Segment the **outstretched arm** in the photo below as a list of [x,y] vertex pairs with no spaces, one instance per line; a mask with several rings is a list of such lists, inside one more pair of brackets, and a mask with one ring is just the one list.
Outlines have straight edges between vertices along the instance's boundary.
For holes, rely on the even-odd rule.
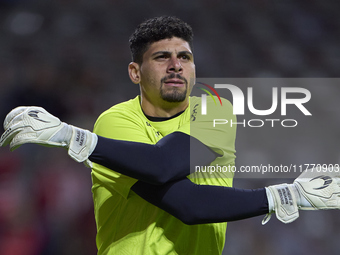
[[187,224],[200,224],[240,220],[268,213],[263,222],[264,225],[268,222],[271,214],[275,212],[277,218],[284,223],[291,223],[299,217],[299,210],[340,209],[340,189],[339,185],[340,181],[340,170],[338,166],[332,168],[315,168],[306,170],[291,184],[282,184],[270,186],[266,188],[251,190],[238,189],[218,186],[196,185],[186,178],[159,186],[152,185],[145,183],[139,181],[132,186],[132,190],[144,199],[178,218]]
[[198,140],[186,134],[180,132],[176,132],[164,137],[156,145],[110,139],[98,136],[92,132],[75,127],[62,122],[42,108],[38,107],[18,107],[10,112],[7,116],[4,122],[4,127],[5,131],[1,137],[0,143],[1,147],[10,144],[12,151],[25,143],[35,143],[48,146],[66,147],[70,156],[77,161],[81,162],[90,160],[126,175],[145,182],[153,184],[160,185],[173,180],[182,178],[190,174],[190,165],[206,165],[213,161],[218,155]]
[[252,190],[238,189],[218,186],[196,185],[185,177],[184,179],[157,186],[139,181],[133,185],[131,189],[145,200],[162,209],[189,225],[222,222],[239,220],[261,215],[268,213],[268,203],[265,188]]

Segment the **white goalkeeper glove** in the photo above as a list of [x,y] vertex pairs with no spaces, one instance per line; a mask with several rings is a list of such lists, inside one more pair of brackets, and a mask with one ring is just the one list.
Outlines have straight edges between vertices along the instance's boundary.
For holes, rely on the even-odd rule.
[[340,171],[339,167],[321,168],[319,167],[306,170],[296,179],[293,184],[287,184],[275,185],[267,187],[266,190],[269,206],[269,214],[263,219],[262,224],[266,224],[270,219],[272,213],[275,212],[277,219],[284,223],[291,223],[299,217],[299,214],[298,210],[340,209]]
[[0,139],[0,146],[5,146],[9,144],[12,151],[24,144],[29,143],[33,143],[51,147],[66,147],[71,158],[72,158],[78,162],[82,162],[86,161],[87,166],[91,166],[91,163],[88,159],[96,146],[98,140],[97,135],[87,130],[72,126],[61,121],[56,117],[47,112],[46,110],[40,107],[22,107],[24,106],[13,109],[6,117],[4,123],[4,130],[5,130]]

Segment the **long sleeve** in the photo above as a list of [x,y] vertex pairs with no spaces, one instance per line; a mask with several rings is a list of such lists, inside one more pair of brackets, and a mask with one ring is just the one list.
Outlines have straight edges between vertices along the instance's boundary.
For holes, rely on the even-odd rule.
[[98,136],[98,143],[94,151],[90,156],[89,159],[94,162],[133,178],[152,184],[160,185],[171,181],[185,177],[190,174],[190,167],[196,165],[208,165],[216,158],[217,154],[195,138],[181,132],[175,132],[166,136],[154,145],[150,144],[110,139]]
[[149,202],[171,214],[185,223],[189,225],[196,224],[215,223],[239,220],[261,215],[268,213],[268,203],[265,188],[257,189],[239,189],[227,187],[202,185],[193,184],[189,179],[185,178],[184,179],[158,186],[145,183],[139,181],[132,186],[132,190],[137,194]]

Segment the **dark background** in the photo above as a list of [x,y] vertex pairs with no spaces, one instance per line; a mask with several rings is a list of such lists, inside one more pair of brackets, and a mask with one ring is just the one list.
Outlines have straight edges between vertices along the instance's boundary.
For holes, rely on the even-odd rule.
[[[181,1],[65,0],[51,1],[45,0],[1,0],[0,5],[0,120],[4,119],[6,114],[13,108],[20,105],[40,105],[67,123],[90,129],[100,113],[115,104],[134,97],[139,93],[138,87],[130,82],[127,73],[127,66],[130,61],[128,38],[138,24],[147,18],[163,15],[176,15],[192,25],[195,34],[194,53],[198,77],[218,77],[255,78],[262,77],[291,78],[336,78],[340,70],[340,21],[338,1],[294,0],[275,1],[263,0],[234,1],[212,0]],[[0,254],[12,255],[95,254],[95,227],[92,203],[90,170],[68,158],[64,150],[26,145],[12,153],[6,148],[0,148]],[[321,83],[308,86],[312,94],[312,99],[308,106],[313,115],[303,127],[288,131],[281,129],[264,130],[259,129],[239,128],[237,140],[237,165],[259,165],[262,161],[278,165],[282,163],[338,163],[340,156],[337,144],[340,124],[338,98],[340,87],[335,83]],[[339,212],[333,211],[301,212],[301,217],[294,223],[285,226],[274,218],[265,226],[261,226],[261,217],[229,224],[224,254],[232,255],[249,254],[291,254],[338,254],[340,249]],[[235,178],[236,187],[253,188],[293,180],[258,178],[253,179]],[[258,85],[259,101],[268,100],[268,89]]]

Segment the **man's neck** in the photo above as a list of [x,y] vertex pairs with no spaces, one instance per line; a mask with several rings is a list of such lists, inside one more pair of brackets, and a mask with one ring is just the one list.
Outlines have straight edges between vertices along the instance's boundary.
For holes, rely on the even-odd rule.
[[189,103],[189,99],[186,99],[185,101],[177,103],[163,102],[162,105],[158,105],[152,104],[147,100],[141,98],[141,106],[144,113],[149,116],[156,117],[171,117],[177,114],[178,113],[183,111],[188,107]]

